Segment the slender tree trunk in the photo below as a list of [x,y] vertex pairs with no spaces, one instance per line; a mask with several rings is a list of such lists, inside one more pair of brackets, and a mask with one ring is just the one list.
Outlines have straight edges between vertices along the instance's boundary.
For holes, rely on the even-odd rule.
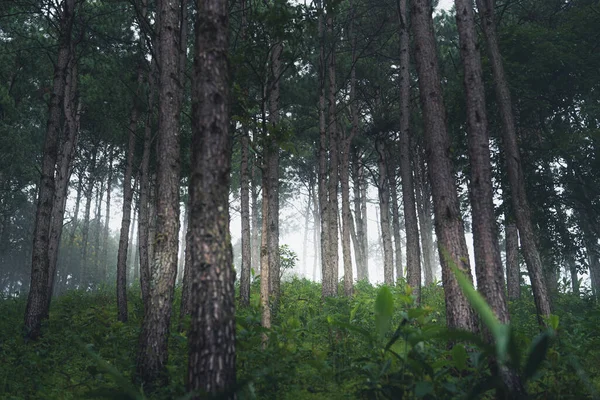
[[423,157],[419,154],[421,151],[420,147],[413,146],[413,164],[415,167],[414,175],[416,186],[416,197],[417,211],[420,229],[421,246],[425,281],[425,285],[429,285],[433,283],[435,275],[435,267],[433,235],[433,225],[431,215],[431,197],[429,185],[427,181],[427,175]]
[[314,249],[313,272],[313,281],[317,282],[318,276],[318,268],[321,264],[321,238],[319,205],[318,196],[318,186],[316,189],[313,184],[312,196],[313,210],[313,243]]
[[92,157],[88,166],[88,171],[89,173],[87,185],[84,195],[86,199],[85,211],[82,232],[82,248],[80,265],[79,288],[85,290],[88,288],[90,275],[90,261],[88,256],[89,244],[89,234],[91,210],[91,204],[93,191],[95,180],[96,161],[98,148],[97,150],[97,143],[92,150]]
[[250,301],[250,271],[252,263],[251,244],[250,217],[250,195],[249,152],[249,132],[244,126],[241,141],[241,169],[240,174],[241,192],[240,196],[241,200],[241,216],[242,230],[241,235],[242,257],[240,287],[240,302],[242,306],[248,306]]
[[[130,244],[129,235],[131,220],[131,215],[133,196],[132,178],[136,144],[136,134],[139,111],[135,105],[131,111],[128,129],[128,144],[126,158],[126,164],[123,181],[123,199],[122,216],[117,257],[117,264],[116,281],[118,320],[122,322],[127,322],[128,318],[127,303],[127,263],[128,249]],[[143,74],[140,66],[138,73],[138,87],[142,85]]]
[[493,0],[477,0],[477,6],[482,18],[482,27],[485,37],[493,75],[495,83],[497,101],[502,125],[503,142],[506,159],[513,208],[521,242],[521,246],[530,277],[537,310],[542,325],[543,323],[541,317],[551,315],[551,305],[543,275],[541,259],[539,253],[531,220],[531,214],[525,189],[525,185],[516,132],[510,92],[505,73],[497,38],[494,14]]
[[[269,286],[271,269],[269,267],[268,237],[267,233],[268,227],[268,218],[267,220],[269,202],[268,197],[269,185],[267,176],[263,176],[262,199],[262,228],[261,241],[260,260],[261,272],[260,291],[261,313],[261,324],[263,328],[269,329],[271,326],[271,313],[270,288]],[[267,336],[263,334],[263,343],[266,343]],[[263,172],[263,174],[266,174],[266,166]]]
[[412,4],[411,19],[415,42],[415,57],[419,81],[420,94],[424,120],[424,134],[434,206],[436,231],[441,262],[446,304],[447,323],[449,327],[473,331],[477,331],[477,322],[474,314],[458,285],[449,265],[455,265],[471,279],[471,271],[458,200],[456,185],[450,154],[450,142],[447,131],[442,93],[430,3],[424,0],[414,0]]
[[51,226],[52,210],[56,188],[55,183],[55,170],[58,153],[58,146],[60,131],[61,108],[63,103],[67,68],[70,56],[71,38],[75,9],[75,0],[65,0],[61,7],[59,19],[59,45],[57,61],[54,70],[53,86],[48,115],[41,173],[41,181],[39,187],[36,215],[33,237],[33,245],[30,286],[24,320],[27,338],[36,339],[41,335],[41,322],[46,317],[49,303],[48,288],[50,270],[49,241]]
[[516,224],[508,218],[505,227],[506,264],[507,285],[508,297],[511,301],[520,298],[521,293],[520,280],[519,255],[519,245],[518,230]]
[[[100,242],[102,223],[102,217],[101,212],[105,189],[104,177],[102,177],[96,191],[96,207],[94,222],[95,220],[94,239],[94,275],[93,284],[94,282],[97,288],[99,284],[105,281],[105,276],[102,275],[102,272],[100,256]],[[103,165],[106,161],[104,156],[100,164]]]
[[108,251],[109,229],[111,206],[111,197],[113,174],[113,162],[114,154],[111,149],[111,153],[109,157],[109,167],[107,180],[106,197],[105,222],[103,228],[102,253],[101,262],[104,276],[106,280],[108,273]]
[[396,275],[396,279],[399,279],[403,277],[403,261],[400,222],[397,181],[395,164],[389,153],[386,149],[387,170],[388,185],[390,194],[391,206],[390,208],[391,212],[392,230],[394,241],[394,262],[393,266],[395,267]]
[[363,168],[359,160],[358,152],[354,149],[352,153],[353,160],[352,163],[353,187],[354,197],[354,215],[356,222],[356,234],[355,253],[357,261],[357,280],[368,280],[368,265],[366,241],[366,228],[365,230],[366,221],[363,217],[364,214],[362,209],[363,201],[363,190],[362,186],[364,185],[363,174]]
[[[418,303],[420,300],[421,272],[418,222],[417,215],[414,183],[413,178],[413,168],[411,164],[411,150],[413,150],[410,127],[410,77],[409,73],[410,63],[408,12],[407,0],[400,0],[398,4],[400,44],[400,72],[399,79],[400,113],[400,146],[399,155],[400,173],[402,181],[402,192],[406,238],[406,248],[407,282],[412,288]],[[425,283],[429,284],[433,281],[430,263],[424,262],[425,274]]]
[[308,194],[306,200],[306,207],[304,217],[303,237],[302,254],[302,275],[307,276],[308,269],[307,265],[308,243],[309,227],[311,210],[312,196],[312,185],[310,182],[308,185]]
[[179,225],[180,142],[179,135],[179,120],[182,84],[179,79],[180,74],[179,67],[181,61],[179,53],[181,2],[177,0],[160,0],[158,4],[159,19],[158,32],[159,98],[158,141],[156,189],[156,237],[151,238],[154,243],[150,269],[149,304],[144,313],[137,364],[137,373],[151,389],[160,387],[168,381],[166,367],[168,356],[168,340],[175,283],[177,271],[177,261]]
[[[77,66],[72,56],[68,66],[65,85],[64,108],[65,121],[64,126],[63,139],[59,153],[55,178],[56,189],[52,213],[52,219],[50,231],[49,250],[48,304],[48,313],[50,307],[56,274],[59,251],[63,229],[65,211],[68,194],[68,188],[70,179],[72,172],[72,163],[75,156],[79,131],[79,116],[81,104],[77,105]],[[75,49],[71,49],[72,54]]]
[[384,270],[384,283],[390,286],[394,284],[393,273],[393,262],[392,233],[390,227],[390,218],[389,213],[390,207],[389,202],[390,197],[387,174],[387,162],[385,154],[385,146],[382,140],[378,139],[376,142],[376,150],[378,154],[378,172],[379,174],[377,183],[379,199],[380,221],[381,236],[384,260],[383,266]]
[[[279,167],[280,162],[279,149],[279,144],[271,139],[270,149],[267,153],[267,175],[269,180],[268,201],[269,201],[267,218],[268,220],[268,228],[267,232],[268,238],[269,266],[271,270],[269,275],[270,283],[270,288],[275,305],[277,305],[280,293],[280,265],[279,242]],[[271,58],[270,84],[269,103],[269,124],[273,132],[277,132],[279,121],[279,105],[280,91],[281,57],[283,50],[283,46],[280,41],[273,46]]]
[[260,240],[259,217],[259,210],[258,201],[259,193],[257,189],[257,177],[256,177],[258,169],[256,166],[256,161],[255,157],[251,157],[251,172],[252,174],[250,183],[251,205],[251,265],[255,274],[260,274]]
[[337,295],[338,286],[339,266],[338,243],[339,243],[338,218],[339,155],[340,146],[339,133],[337,128],[336,107],[336,81],[335,77],[336,65],[335,50],[336,52],[335,40],[333,32],[333,17],[330,10],[327,14],[327,36],[331,40],[328,60],[328,124],[327,128],[329,143],[329,152],[330,158],[328,182],[328,226],[329,230],[328,237],[329,242],[328,259],[328,269],[323,274],[323,296],[325,297]]

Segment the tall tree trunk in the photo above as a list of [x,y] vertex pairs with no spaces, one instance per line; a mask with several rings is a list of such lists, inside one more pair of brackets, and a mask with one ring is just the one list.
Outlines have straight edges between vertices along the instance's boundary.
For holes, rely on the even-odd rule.
[[[471,177],[469,186],[472,212],[472,226],[476,272],[478,288],[500,321],[505,324],[509,323],[510,319],[506,297],[503,272],[495,221],[489,139],[482,68],[475,29],[473,5],[469,0],[455,0],[457,24],[459,35],[461,57],[463,62],[467,112],[467,130]],[[501,378],[511,394],[518,397],[525,397],[525,391],[519,377],[513,369],[498,365]]]
[[98,144],[95,144],[92,153],[91,160],[89,161],[88,170],[89,175],[87,179],[88,180],[84,195],[86,199],[85,210],[82,231],[82,245],[79,280],[79,289],[87,290],[89,285],[90,271],[90,265],[88,257],[89,243],[89,234],[91,210],[91,204],[95,179],[96,161],[98,149]]
[[[407,282],[412,288],[418,303],[420,300],[421,272],[418,222],[417,217],[415,193],[413,178],[413,168],[411,164],[411,150],[413,150],[410,127],[410,77],[409,73],[410,63],[408,12],[407,0],[399,0],[398,4],[399,22],[400,48],[399,100],[400,104],[400,144],[399,156],[400,172],[402,183],[402,192],[406,238],[406,248]],[[428,284],[432,282],[430,263],[424,262],[425,274],[425,283]]]
[[513,208],[521,242],[521,246],[530,277],[536,306],[540,322],[543,323],[541,317],[551,315],[551,305],[543,275],[541,260],[536,241],[531,220],[531,214],[526,194],[525,185],[516,132],[510,92],[497,39],[493,0],[477,0],[477,6],[482,18],[482,27],[485,37],[493,75],[494,79],[498,106],[501,119],[504,151],[506,155],[506,161]]
[[241,161],[240,182],[241,186],[240,190],[241,206],[241,235],[242,258],[241,265],[240,292],[240,302],[242,306],[248,306],[250,301],[250,270],[252,265],[250,219],[250,196],[249,151],[249,132],[244,126],[241,141]]
[[302,250],[302,275],[307,276],[308,274],[308,265],[307,261],[308,255],[308,243],[309,229],[311,209],[312,197],[312,190],[313,186],[310,182],[308,185],[308,192],[306,200],[306,207],[304,215],[303,239]]
[[390,218],[389,213],[390,207],[389,202],[390,197],[387,173],[387,162],[385,152],[385,146],[383,140],[377,138],[376,145],[376,150],[378,154],[378,177],[377,184],[379,200],[381,239],[382,241],[384,261],[383,265],[384,269],[384,283],[390,285],[394,285],[393,272],[393,260],[392,237],[390,226]]
[[257,179],[256,177],[258,169],[256,165],[256,161],[255,157],[252,157],[251,162],[251,169],[252,175],[250,184],[251,204],[252,209],[251,214],[251,267],[255,274],[260,274],[260,246],[259,211],[258,200],[259,194],[257,188]]
[[102,267],[103,275],[106,279],[108,275],[108,251],[109,229],[111,206],[111,197],[113,174],[113,164],[114,154],[112,149],[109,158],[109,165],[107,181],[106,193],[106,197],[105,222],[103,228],[102,250],[101,263]]
[[367,241],[366,220],[362,209],[363,203],[363,187],[365,183],[364,178],[363,168],[360,162],[357,150],[353,148],[352,155],[352,172],[354,199],[354,217],[356,221],[356,236],[355,251],[357,266],[357,281],[368,280],[368,274]]
[[447,323],[449,327],[473,331],[477,331],[477,323],[473,311],[462,293],[450,268],[451,264],[455,265],[471,279],[471,271],[458,200],[456,185],[450,154],[450,142],[447,131],[442,93],[430,3],[425,0],[412,1],[411,20],[415,43],[415,57],[419,81],[419,89],[424,120],[424,134],[434,206],[436,231],[441,262],[446,304]]
[[[269,275],[270,288],[275,305],[277,305],[280,292],[280,265],[279,242],[279,167],[280,162],[278,138],[271,138],[270,148],[267,154],[267,175],[269,180],[268,201],[269,201],[267,218],[268,220],[268,228],[267,232],[268,238],[269,267],[271,271]],[[283,50],[283,44],[280,42],[274,45],[272,50],[271,59],[269,103],[269,121],[270,129],[274,132],[278,132],[279,116],[280,85],[281,65],[281,57]]]
[[221,398],[234,400],[236,383],[235,354],[235,301],[233,259],[230,239],[228,198],[230,181],[231,157],[228,131],[229,125],[228,63],[227,59],[228,39],[228,15],[227,2],[223,0],[199,0],[196,26],[205,28],[196,30],[196,53],[193,90],[194,144],[192,178],[190,182],[190,214],[192,261],[192,319],[189,340],[189,358],[188,391],[204,391],[210,395],[220,394]]
[[180,74],[179,67],[181,61],[179,52],[180,30],[180,12],[181,2],[177,0],[160,0],[158,4],[159,21],[158,32],[159,97],[158,140],[156,189],[156,237],[152,238],[154,245],[150,268],[149,307],[145,308],[141,334],[137,366],[137,373],[150,388],[160,387],[168,381],[166,366],[168,355],[168,340],[177,266],[179,223],[180,142],[179,135],[179,120],[182,84],[179,79]]
[[[269,267],[268,237],[267,233],[268,227],[268,217],[267,219],[269,205],[268,196],[269,187],[268,178],[265,176],[266,172],[266,165],[263,171],[262,202],[262,232],[261,237],[260,260],[261,277],[260,286],[261,320],[262,327],[268,329],[271,327],[271,316],[270,285],[269,286],[271,269]],[[266,343],[266,333],[263,337],[263,343]]]
[[35,222],[34,228],[30,286],[24,320],[27,338],[36,339],[41,335],[41,322],[46,317],[49,303],[48,286],[50,270],[49,241],[51,226],[52,210],[56,188],[55,183],[55,170],[58,153],[58,145],[60,133],[61,108],[63,104],[67,69],[70,57],[71,39],[75,8],[75,0],[64,0],[59,14],[59,44],[57,61],[54,70],[53,87],[49,107],[44,148]]
[[505,217],[507,221],[505,225],[505,235],[506,257],[506,265],[507,285],[508,297],[511,301],[520,298],[521,293],[520,280],[519,253],[519,245],[518,230],[516,224],[512,220],[507,217]]
[[501,258],[495,223],[490,152],[482,68],[475,29],[473,4],[466,0],[455,0],[457,25],[459,33],[460,49],[464,72],[463,81],[466,95],[468,144],[471,176],[469,186],[473,221],[472,225],[475,261],[478,288],[501,322],[508,323],[510,319],[505,294],[505,288]]
[[425,285],[429,285],[433,283],[436,271],[434,254],[433,229],[433,224],[431,216],[431,196],[429,183],[427,179],[426,167],[424,163],[424,158],[420,154],[422,150],[419,146],[413,146],[413,164],[415,167],[414,175],[416,186],[416,193],[417,213],[419,222],[423,265],[425,281]]
[[[136,133],[139,113],[138,109],[135,105],[131,111],[128,129],[128,143],[126,157],[126,164],[123,181],[123,199],[122,216],[117,257],[117,264],[116,281],[118,320],[122,322],[127,322],[128,318],[127,303],[127,261],[129,245],[130,245],[129,234],[131,222],[131,215],[133,196],[133,192],[132,179],[136,145]],[[138,70],[138,87],[141,87],[143,76],[141,65]],[[139,93],[138,89],[135,93]]]
[[[95,279],[93,280],[97,288],[100,283],[104,282],[106,277],[102,273],[100,254],[100,242],[102,223],[102,217],[101,213],[102,209],[102,205],[104,198],[105,186],[104,177],[102,177],[96,191],[95,223],[94,236],[94,269]],[[101,165],[106,162],[105,156],[101,161]]]
[[[63,105],[65,118],[63,139],[59,153],[56,171],[55,180],[56,189],[52,213],[52,219],[50,231],[49,250],[48,302],[48,312],[51,303],[57,267],[59,249],[63,230],[64,216],[68,194],[69,183],[72,172],[72,163],[75,156],[79,131],[79,117],[81,105],[77,103],[77,66],[75,61],[72,56],[68,66],[67,75],[65,85],[65,92]],[[75,49],[71,49],[72,54]]]
[[321,242],[320,217],[318,195],[318,186],[316,189],[313,184],[312,196],[313,210],[313,243],[314,249],[313,272],[313,281],[317,282],[318,276],[318,268],[321,264]]
[[328,220],[328,235],[329,247],[327,256],[328,260],[327,264],[328,268],[323,273],[323,296],[326,297],[337,295],[338,284],[339,266],[338,245],[339,241],[338,222],[338,197],[339,175],[339,133],[337,128],[336,107],[336,81],[335,77],[336,67],[335,49],[336,49],[333,31],[333,18],[331,9],[327,14],[327,36],[330,40],[330,45],[328,61],[328,121],[327,130],[329,142],[329,155],[330,160],[328,178],[328,211],[327,216]]
[[391,204],[390,211],[391,209],[391,217],[394,248],[394,262],[393,266],[395,267],[396,275],[396,279],[399,279],[403,277],[403,263],[402,246],[399,209],[397,181],[395,164],[387,149],[386,148],[387,170],[388,186],[389,188]]

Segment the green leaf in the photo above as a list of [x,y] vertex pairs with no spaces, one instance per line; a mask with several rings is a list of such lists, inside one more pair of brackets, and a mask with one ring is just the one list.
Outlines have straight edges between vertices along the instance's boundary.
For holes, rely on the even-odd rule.
[[383,285],[379,290],[376,298],[375,305],[376,323],[377,331],[382,338],[388,330],[390,325],[393,312],[393,297],[389,287]]
[[419,382],[415,385],[415,396],[419,398],[422,398],[428,395],[433,393],[433,386],[431,382],[423,381]]
[[552,314],[547,317],[547,326],[551,328],[555,331],[558,329],[559,323],[559,316],[557,315]]
[[536,371],[538,370],[546,355],[549,347],[550,335],[548,332],[543,332],[535,338],[531,345],[529,355],[523,371],[523,377],[524,381],[526,381],[533,376]]
[[463,370],[466,368],[467,364],[467,354],[466,350],[464,346],[460,344],[456,344],[452,349],[451,354],[452,352],[452,356],[455,366],[458,370]]

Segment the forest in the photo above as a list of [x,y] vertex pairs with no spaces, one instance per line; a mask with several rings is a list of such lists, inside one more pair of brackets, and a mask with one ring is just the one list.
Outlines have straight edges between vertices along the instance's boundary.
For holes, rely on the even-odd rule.
[[600,399],[600,2],[596,0],[254,0],[5,0],[0,3],[0,399],[492,399]]

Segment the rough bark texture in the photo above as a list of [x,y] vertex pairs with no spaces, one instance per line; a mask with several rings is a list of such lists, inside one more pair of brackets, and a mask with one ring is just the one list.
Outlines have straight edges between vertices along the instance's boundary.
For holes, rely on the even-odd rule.
[[[402,192],[406,238],[406,266],[407,282],[411,287],[418,303],[420,300],[421,272],[420,260],[421,256],[414,184],[413,179],[413,169],[411,165],[411,148],[410,115],[410,63],[408,13],[407,0],[400,0],[398,6],[399,10],[400,40],[400,71],[399,75],[400,129],[400,149],[399,153],[400,173],[402,181]],[[429,271],[425,271],[426,284],[431,283],[431,267],[429,266]],[[429,265],[424,263],[425,267]]]
[[510,319],[505,294],[505,288],[501,258],[495,223],[491,166],[485,97],[482,69],[475,28],[473,7],[471,2],[466,0],[455,0],[457,25],[459,33],[460,50],[464,72],[463,82],[466,95],[468,145],[471,177],[469,187],[473,221],[472,226],[475,261],[478,289],[483,295],[501,322],[508,323]]
[[387,174],[387,170],[385,150],[385,146],[382,140],[378,139],[376,143],[376,149],[379,156],[378,161],[378,172],[379,174],[377,183],[379,202],[381,238],[383,246],[383,255],[384,283],[390,285],[394,285],[393,270],[393,262],[392,235],[390,227],[390,197]]
[[[57,269],[58,256],[63,229],[65,211],[68,194],[69,183],[72,172],[72,162],[75,156],[79,131],[79,116],[81,104],[77,104],[77,66],[72,56],[67,68],[67,74],[65,84],[63,104],[65,121],[64,126],[63,138],[57,162],[55,177],[55,182],[56,188],[52,213],[52,219],[50,231],[49,252],[48,300],[48,313],[52,297]],[[75,50],[71,49],[71,53]]]
[[[138,116],[138,110],[135,105],[131,111],[128,129],[128,144],[126,158],[126,163],[123,181],[123,199],[122,216],[117,257],[117,264],[116,281],[118,320],[124,322],[128,320],[127,305],[127,259],[129,243],[129,234],[131,222],[131,214],[133,195],[132,178],[136,144],[136,132]],[[141,85],[142,74],[141,69],[138,73],[138,85]]]
[[[401,226],[398,198],[398,192],[396,170],[396,166],[388,148],[386,150],[387,154],[386,157],[388,161],[387,166],[387,173],[391,204],[390,210],[391,214],[392,230],[394,241],[394,268],[396,272],[396,279],[402,278],[404,274],[404,263],[402,249]],[[390,146],[396,147],[396,143],[390,143]]]
[[521,293],[520,282],[519,253],[519,245],[518,230],[516,224],[512,221],[508,221],[505,226],[505,236],[506,258],[506,265],[507,285],[508,297],[511,301],[520,298]]
[[422,150],[419,146],[413,146],[413,158],[415,185],[415,189],[418,218],[419,222],[421,250],[425,282],[425,286],[433,283],[436,271],[434,254],[433,231],[433,225],[431,213],[431,192],[429,183],[427,179],[427,174],[424,159],[421,154]]
[[193,148],[192,175],[190,183],[190,216],[192,261],[191,265],[192,291],[192,316],[189,340],[189,357],[188,390],[205,392],[214,395],[220,392],[220,398],[233,399],[236,382],[235,355],[235,323],[234,284],[235,276],[229,227],[229,216],[228,201],[231,165],[230,142],[228,132],[229,122],[228,67],[227,55],[228,43],[228,17],[227,2],[223,0],[199,0],[196,24],[196,54],[194,62],[193,109],[194,120],[193,129],[194,137]]
[[280,280],[281,276],[280,269],[279,236],[279,167],[280,153],[277,135],[279,128],[279,106],[280,90],[281,58],[283,46],[281,42],[274,45],[271,56],[271,60],[269,102],[269,121],[270,129],[275,137],[271,136],[270,148],[267,154],[267,176],[269,180],[268,199],[269,203],[268,208],[268,228],[267,232],[268,238],[269,266],[271,270],[269,275],[270,289],[275,306],[277,304],[280,292]]
[[177,268],[179,225],[180,142],[179,137],[179,117],[181,105],[181,84],[179,80],[180,0],[160,0],[158,4],[158,13],[160,14],[158,47],[159,93],[158,142],[156,188],[156,234],[150,269],[149,307],[145,309],[138,356],[137,372],[141,379],[151,388],[158,387],[168,381],[166,366],[168,355],[168,340],[173,299]]
[[335,74],[336,70],[335,47],[335,43],[333,33],[333,16],[328,11],[327,20],[327,37],[331,40],[328,61],[328,94],[327,98],[328,106],[328,114],[327,133],[329,141],[329,166],[327,186],[328,192],[328,211],[327,215],[329,232],[328,235],[329,247],[327,257],[327,269],[323,271],[323,278],[322,293],[324,297],[336,296],[338,287],[339,265],[338,246],[339,240],[338,197],[339,175],[339,133],[337,128],[336,107],[336,102],[335,98],[336,90],[336,83]]
[[250,272],[252,259],[251,248],[250,215],[250,200],[249,196],[250,192],[249,155],[249,133],[245,128],[241,140],[241,165],[240,178],[241,226],[241,240],[242,254],[241,267],[240,290],[240,302],[243,307],[249,305],[250,297]]
[[55,169],[58,153],[58,145],[60,130],[61,108],[63,103],[67,65],[69,60],[71,36],[75,4],[75,0],[65,0],[60,15],[60,30],[58,56],[54,71],[53,86],[49,108],[42,164],[35,223],[33,237],[33,245],[30,287],[24,320],[27,338],[36,339],[41,334],[41,323],[47,314],[49,301],[48,286],[50,261],[49,254],[49,242],[53,204],[55,192]]
[[459,207],[455,180],[450,153],[450,142],[447,131],[436,49],[430,3],[424,0],[414,0],[412,4],[411,19],[415,42],[415,56],[419,81],[420,96],[424,122],[424,135],[434,207],[436,231],[442,269],[446,306],[447,323],[449,327],[477,331],[477,325],[474,313],[458,286],[450,265],[455,265],[471,279],[469,259]]
[[[368,280],[368,243],[366,226],[366,202],[363,202],[367,190],[363,190],[366,185],[364,177],[364,168],[360,162],[357,150],[353,149],[352,155],[353,157],[352,166],[354,201],[354,215],[356,222],[356,236],[355,251],[357,262],[357,280]],[[365,207],[363,211],[363,203],[365,204]]]
[[482,18],[482,25],[495,84],[496,94],[502,127],[503,145],[506,157],[506,162],[514,213],[521,241],[521,246],[531,281],[537,310],[539,316],[548,316],[551,312],[551,305],[543,275],[542,265],[531,220],[531,214],[525,189],[525,185],[516,132],[510,92],[505,73],[497,38],[494,14],[493,0],[477,0],[477,6]]

